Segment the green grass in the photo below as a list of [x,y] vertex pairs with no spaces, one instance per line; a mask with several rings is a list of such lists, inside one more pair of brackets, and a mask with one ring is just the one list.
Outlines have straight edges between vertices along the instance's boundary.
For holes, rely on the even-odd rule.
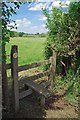
[[[18,63],[19,65],[23,65],[39,61],[44,59],[44,51],[46,39],[44,36],[43,38],[37,37],[14,37],[16,38],[11,38],[9,43],[6,44],[6,54],[9,55],[10,55],[11,47],[11,45],[18,45]],[[10,63],[10,56],[8,56],[7,59],[7,63]]]

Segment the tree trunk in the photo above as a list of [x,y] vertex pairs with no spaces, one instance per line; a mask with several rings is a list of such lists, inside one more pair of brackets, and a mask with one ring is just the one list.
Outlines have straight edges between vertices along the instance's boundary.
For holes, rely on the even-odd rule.
[[8,91],[8,82],[7,78],[6,65],[6,58],[5,49],[5,45],[3,45],[2,48],[2,53],[3,51],[2,56],[2,93],[3,107],[7,109],[8,109],[9,105]]

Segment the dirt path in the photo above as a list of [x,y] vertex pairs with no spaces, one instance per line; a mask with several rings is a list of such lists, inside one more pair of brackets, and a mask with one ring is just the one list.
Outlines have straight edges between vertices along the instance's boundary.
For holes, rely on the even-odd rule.
[[20,110],[15,116],[15,118],[78,118],[77,109],[69,104],[68,102],[64,100],[64,97],[62,97],[59,95],[53,95],[51,98],[47,99],[46,100],[45,107],[41,107],[40,104],[39,100],[40,96],[38,94],[34,93],[34,94],[27,97],[20,101]]
[[[58,91],[60,92],[54,95],[51,96],[53,97],[46,99],[45,107],[41,107],[40,104],[40,95],[34,92],[33,94],[28,96],[21,100],[20,101],[20,110],[17,114],[13,116],[13,115],[11,112],[8,117],[6,114],[5,117],[14,118],[12,117],[19,118],[78,118],[78,113],[77,115],[78,108],[76,108],[70,105],[64,98],[64,91],[60,91],[62,92]],[[10,106],[12,106],[11,104]]]

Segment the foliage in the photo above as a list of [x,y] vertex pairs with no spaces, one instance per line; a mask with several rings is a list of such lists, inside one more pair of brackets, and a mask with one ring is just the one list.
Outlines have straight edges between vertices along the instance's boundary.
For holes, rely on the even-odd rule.
[[[50,30],[49,31],[47,35],[47,41],[45,49],[45,58],[47,59],[52,55],[54,51],[57,53],[57,72],[55,82],[55,88],[53,88],[51,89],[57,90],[64,89],[65,87],[66,93],[69,99],[72,95],[72,99],[74,96],[74,99],[78,100],[79,94],[78,92],[79,86],[80,72],[79,74],[80,68],[79,69],[80,61],[80,2],[73,2],[69,4],[68,12],[63,11],[62,5],[60,8],[53,7],[52,11],[50,12],[46,9],[43,10],[44,15],[47,17],[46,27]],[[64,64],[64,68],[66,72],[65,76],[63,76],[62,72],[61,74],[62,69],[64,73],[62,62]]]
[[66,93],[66,99],[67,99],[74,104],[74,102],[77,106],[78,102],[78,99],[80,95],[79,91],[79,87],[80,73],[80,65],[76,72],[75,73],[73,69],[69,69],[66,76],[62,77],[58,77],[60,76],[56,77],[56,81],[54,90],[56,91],[60,91],[60,89],[64,89]]
[[16,9],[19,8],[21,3],[19,2],[14,2],[14,7],[8,6],[6,2],[2,2],[2,43],[3,51],[2,49],[3,54],[2,52],[3,58],[2,56],[3,60],[6,60],[6,56],[5,45],[7,41],[8,43],[10,39],[9,36],[9,32],[8,27],[10,27],[10,29],[14,28],[14,26],[10,25],[9,26],[10,22],[14,22],[15,24],[15,22],[13,19],[12,21],[10,17],[14,14],[16,14]]
[[76,54],[76,50],[79,50],[80,49],[80,45],[78,48],[76,36],[78,34],[79,30],[79,22],[78,18],[80,17],[79,15],[80,15],[78,11],[79,11],[80,2],[75,2],[77,3],[70,3],[68,12],[64,12],[62,9],[62,7],[58,8],[54,7],[53,8],[50,14],[45,8],[43,11],[44,14],[47,18],[46,26],[49,30],[47,38],[47,41],[45,51],[45,57],[48,58],[52,55],[52,50],[56,51],[57,53],[57,58],[59,55],[59,60],[62,60],[63,56],[67,57],[72,56]]
[[19,37],[22,37],[24,34],[24,32],[19,32]]
[[10,32],[10,37],[19,37],[19,33],[15,31],[10,31],[9,34]]

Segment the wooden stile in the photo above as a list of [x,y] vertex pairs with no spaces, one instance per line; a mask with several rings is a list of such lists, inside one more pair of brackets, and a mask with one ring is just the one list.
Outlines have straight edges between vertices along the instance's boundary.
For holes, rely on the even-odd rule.
[[14,104],[14,109],[16,113],[19,109],[19,93],[18,80],[18,49],[16,45],[14,45],[12,46],[11,55],[11,73],[13,80],[13,86],[12,86],[14,94],[13,92],[14,99],[13,97],[14,102],[13,100]]
[[[19,100],[31,94],[32,94],[33,90],[35,91],[41,95],[41,105],[43,106],[45,103],[45,98],[50,97],[51,95],[47,89],[47,88],[51,83],[51,87],[54,87],[55,72],[56,68],[56,54],[55,52],[51,58],[50,56],[50,59],[42,61],[35,63],[30,64],[21,66],[18,67],[18,47],[15,45],[13,45],[11,51],[11,63],[7,64],[6,63],[6,68],[4,69],[8,70],[6,69],[11,69],[11,74],[13,81],[13,87],[12,85],[13,91],[13,96],[14,108],[15,112],[18,112],[19,108]],[[19,81],[18,78],[18,72],[19,72],[30,69],[38,67],[42,65],[48,65],[46,64],[50,64],[50,69],[44,72],[36,74],[37,75],[33,75],[28,77],[21,78]],[[40,84],[35,83],[34,81],[42,77],[45,77],[43,76],[48,76],[48,80],[47,81]],[[22,88],[19,86],[23,86],[24,85],[28,87],[28,89],[27,89],[22,92],[19,91],[19,87]]]

